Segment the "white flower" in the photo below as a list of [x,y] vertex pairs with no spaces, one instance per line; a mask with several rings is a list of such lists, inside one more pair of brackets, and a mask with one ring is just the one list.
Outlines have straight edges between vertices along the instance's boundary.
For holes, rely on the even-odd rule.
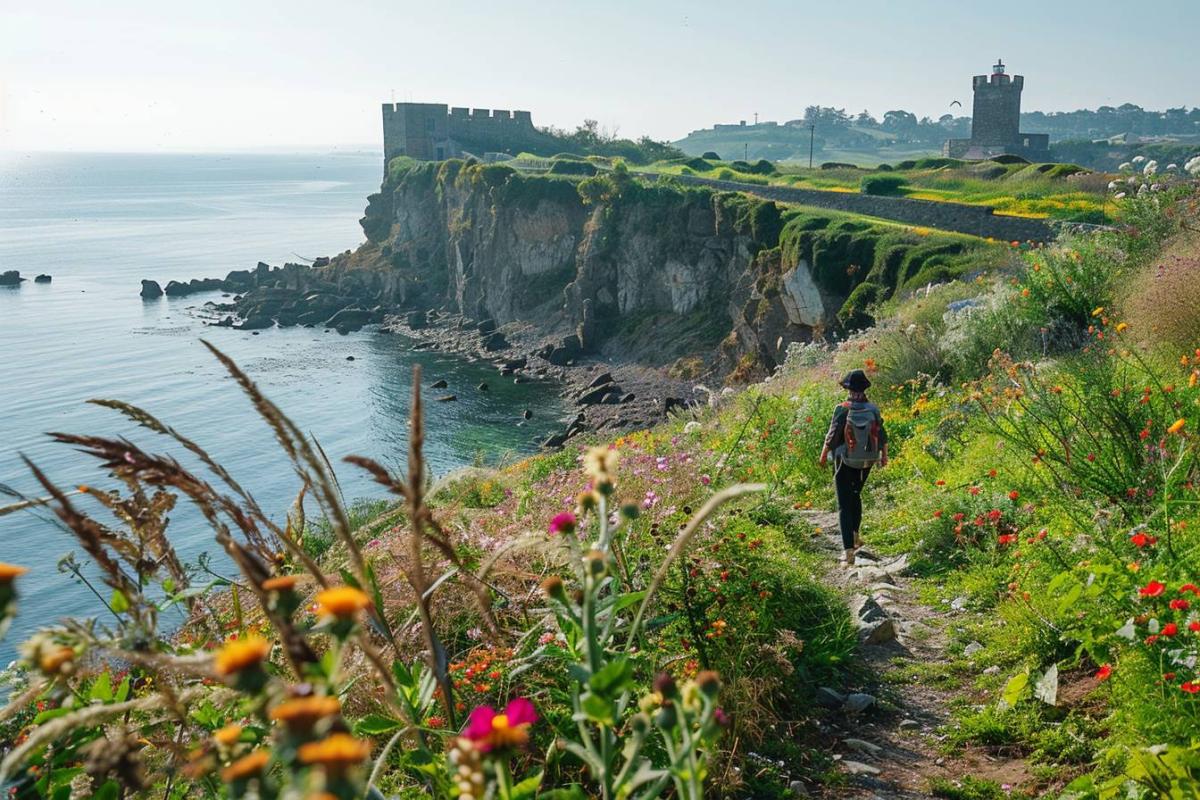
[[1159,183],[1155,183],[1151,185],[1150,190],[1153,192],[1160,192],[1164,188],[1164,184]]
[[1108,191],[1115,191],[1119,184],[1115,181],[1111,181],[1108,185]]
[[1120,200],[1126,197],[1126,193],[1124,192],[1120,192],[1115,195],[1114,194],[1114,199]]
[[1135,156],[1132,160],[1132,164],[1136,165],[1140,164],[1146,160],[1145,156],[1138,155],[1140,156]]
[[1131,162],[1122,162],[1118,167],[1118,171],[1128,171],[1132,170],[1133,166]]
[[1166,166],[1164,170],[1166,172],[1174,172],[1178,171],[1178,165],[1175,163],[1171,163]]
[[1143,174],[1148,176],[1156,174],[1158,170],[1158,162],[1155,160],[1151,160],[1146,163],[1143,169]]

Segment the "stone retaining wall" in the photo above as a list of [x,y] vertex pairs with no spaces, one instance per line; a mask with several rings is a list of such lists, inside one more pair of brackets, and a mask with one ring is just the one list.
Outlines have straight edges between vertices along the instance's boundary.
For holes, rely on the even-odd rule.
[[681,183],[710,186],[721,190],[743,192],[779,202],[813,206],[886,219],[908,224],[1006,241],[1041,242],[1052,240],[1056,232],[1043,220],[995,215],[993,207],[902,198],[751,184],[692,176],[675,176]]

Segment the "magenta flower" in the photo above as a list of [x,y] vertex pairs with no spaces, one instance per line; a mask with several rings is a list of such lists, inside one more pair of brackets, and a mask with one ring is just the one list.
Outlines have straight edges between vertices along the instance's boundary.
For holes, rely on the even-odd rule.
[[553,517],[548,527],[549,534],[572,533],[575,529],[577,520],[573,513],[567,512],[561,512]]
[[494,750],[521,747],[529,742],[528,727],[538,720],[538,715],[532,702],[525,698],[514,698],[507,705],[501,714],[489,706],[476,707],[470,714],[466,727],[463,732],[463,737],[473,742],[480,751],[486,753]]

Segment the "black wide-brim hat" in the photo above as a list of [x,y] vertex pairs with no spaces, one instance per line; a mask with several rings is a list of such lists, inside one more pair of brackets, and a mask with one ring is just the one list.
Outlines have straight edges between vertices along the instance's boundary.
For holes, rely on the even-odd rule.
[[849,372],[841,379],[840,384],[842,387],[852,391],[864,391],[871,386],[871,382],[866,375],[864,371],[860,369],[856,369]]

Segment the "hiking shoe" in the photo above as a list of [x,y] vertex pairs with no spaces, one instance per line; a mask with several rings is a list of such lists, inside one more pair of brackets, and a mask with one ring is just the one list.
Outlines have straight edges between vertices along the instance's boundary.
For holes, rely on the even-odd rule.
[[855,549],[846,549],[844,552],[844,562],[847,567],[854,566],[855,562]]

